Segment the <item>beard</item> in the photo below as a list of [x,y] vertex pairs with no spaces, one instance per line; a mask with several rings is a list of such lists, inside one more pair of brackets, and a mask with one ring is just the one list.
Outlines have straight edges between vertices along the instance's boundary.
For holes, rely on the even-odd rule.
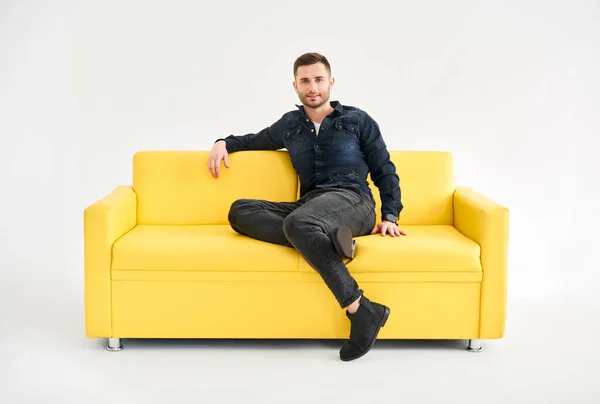
[[324,92],[319,93],[319,98],[318,96],[315,100],[311,100],[307,95],[301,96],[300,97],[302,104],[309,108],[316,109],[317,109],[322,106],[329,102],[329,92],[328,90],[325,94]]

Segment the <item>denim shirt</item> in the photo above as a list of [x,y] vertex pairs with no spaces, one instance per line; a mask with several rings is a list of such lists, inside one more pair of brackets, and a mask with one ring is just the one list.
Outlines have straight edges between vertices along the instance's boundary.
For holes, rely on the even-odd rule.
[[231,135],[226,138],[217,140],[225,140],[228,153],[249,150],[270,150],[287,149],[292,163],[300,179],[300,197],[317,188],[339,187],[360,190],[374,201],[366,179],[369,171],[373,182],[380,191],[382,220],[389,213],[399,218],[402,207],[399,180],[395,166],[391,160],[377,123],[365,112],[356,107],[344,106],[336,100],[329,104],[335,109],[322,121],[317,137],[314,125],[305,113],[303,105],[296,105],[298,110],[287,112],[275,123],[259,132],[239,136]]

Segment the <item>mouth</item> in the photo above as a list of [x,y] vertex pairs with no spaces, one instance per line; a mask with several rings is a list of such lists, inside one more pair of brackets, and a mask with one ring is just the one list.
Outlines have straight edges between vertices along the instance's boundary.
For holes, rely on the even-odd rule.
[[313,96],[308,96],[309,99],[314,99],[318,98],[318,95],[311,95]]

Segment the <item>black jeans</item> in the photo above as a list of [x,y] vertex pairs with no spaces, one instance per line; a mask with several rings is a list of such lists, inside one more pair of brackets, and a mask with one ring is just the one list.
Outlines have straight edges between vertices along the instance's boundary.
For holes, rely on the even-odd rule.
[[235,201],[230,208],[228,219],[232,228],[237,232],[259,240],[295,248],[310,265],[314,269],[318,272],[339,303],[341,308],[345,308],[357,299],[363,292],[349,272],[342,257],[336,251],[329,236],[335,228],[344,225],[350,228],[354,237],[370,234],[375,225],[376,216],[373,197],[362,192],[358,187],[349,186],[345,188],[316,189],[307,193],[296,202],[273,202],[255,199],[240,199]]

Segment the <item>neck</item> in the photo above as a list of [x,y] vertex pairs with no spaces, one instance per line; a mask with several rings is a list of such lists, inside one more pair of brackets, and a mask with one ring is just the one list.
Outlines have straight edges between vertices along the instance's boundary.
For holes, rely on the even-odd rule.
[[304,108],[307,115],[312,121],[320,124],[334,109],[330,104],[329,100],[328,102],[316,109],[305,107]]

